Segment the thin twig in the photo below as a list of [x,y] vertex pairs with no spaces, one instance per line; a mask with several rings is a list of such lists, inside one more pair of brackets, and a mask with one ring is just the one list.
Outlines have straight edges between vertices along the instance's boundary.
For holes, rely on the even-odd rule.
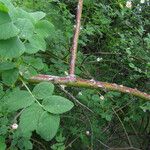
[[98,139],[96,140],[99,142],[105,147],[110,149],[111,148],[100,140]]
[[12,122],[14,123],[17,122],[18,117],[22,114],[25,109],[26,108],[23,109],[19,112],[17,113]]
[[70,70],[69,71],[70,76],[73,77],[75,76],[75,65],[76,61],[77,53],[78,40],[80,31],[81,19],[83,4],[83,0],[79,0],[78,3],[77,9],[76,20],[76,24],[74,34],[72,45],[71,50],[70,66]]
[[90,125],[91,135],[90,133],[91,137],[91,148],[89,149],[93,150],[94,144],[94,137],[93,130],[92,123],[89,117],[88,117],[87,113],[84,112],[84,113],[87,118]]
[[72,144],[80,137],[76,137],[75,139],[68,144],[65,148],[66,149],[72,146]]
[[111,148],[107,150],[142,150],[134,147],[127,147],[125,148]]
[[122,126],[124,131],[129,143],[130,147],[132,147],[132,143],[127,132],[125,127],[122,121],[117,113],[114,109],[113,107],[112,109],[113,111],[117,117]]
[[35,97],[32,93],[28,86],[26,84],[23,80],[23,79],[20,78],[20,79],[27,90],[31,95],[34,99],[37,104],[41,107],[43,108],[43,107]]
[[83,104],[70,93],[66,90],[60,86],[59,86],[62,91],[67,95],[76,103],[82,107],[93,113],[94,113],[92,110],[85,105]]
[[42,147],[43,147],[43,150],[46,150],[46,147],[40,142],[35,139],[31,138],[31,142],[32,141],[36,143]]

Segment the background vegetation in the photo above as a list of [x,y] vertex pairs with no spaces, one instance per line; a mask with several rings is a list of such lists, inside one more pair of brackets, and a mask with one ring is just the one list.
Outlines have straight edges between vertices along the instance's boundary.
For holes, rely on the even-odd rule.
[[[30,83],[27,79],[38,73],[64,76],[68,74],[70,55],[70,47],[71,47],[77,4],[77,0],[13,0],[13,5],[28,12],[42,11],[46,13],[46,17],[40,22],[44,15],[43,13],[33,15],[37,20],[32,22],[32,18],[19,9],[18,16],[10,12],[13,24],[23,32],[15,35],[18,31],[14,29],[10,31],[5,26],[3,34],[0,34],[0,62],[1,80],[0,123],[0,149],[9,149],[13,150],[17,149],[62,150],[66,149],[77,150],[92,150],[120,148],[150,150],[150,103],[134,96],[117,92],[102,91],[91,89],[55,86],[55,91],[52,84],[45,83],[41,86]],[[150,94],[150,19],[150,3],[148,0],[143,3],[138,0],[132,1],[132,8],[127,8],[125,0],[84,0],[82,19],[82,23],[77,57],[76,75],[79,77],[114,83],[138,89]],[[34,131],[32,121],[36,116],[31,113],[35,110],[35,114],[41,113],[38,108],[29,110],[31,100],[28,104],[27,98],[33,94],[41,104],[41,99],[46,98],[45,95],[49,95],[49,92],[44,93],[43,97],[40,91],[45,92],[45,88],[51,90],[57,97],[61,96],[66,100],[64,112],[52,112],[47,109],[48,112],[56,114],[62,114],[59,128],[55,137],[47,137],[44,133],[49,132],[41,129]],[[25,45],[26,50],[21,54],[17,51],[15,53],[6,53],[10,46],[3,52],[5,45],[4,40],[12,37],[19,38]],[[15,130],[10,126],[15,122],[21,126],[24,134],[19,129]],[[19,104],[18,100],[23,98],[25,97],[26,105]],[[36,39],[37,37],[33,35],[31,37],[31,32],[41,35]],[[17,20],[19,18],[26,19],[30,19],[30,21],[25,20],[21,22]],[[27,115],[20,110],[26,108]],[[69,101],[66,98],[70,99],[74,102],[75,106]],[[52,125],[56,127],[59,121],[57,121]],[[9,38],[4,35],[8,31]],[[0,17],[0,26],[2,21],[2,17]],[[9,101],[14,98],[14,103]],[[16,46],[24,47],[19,44]],[[22,77],[22,71],[25,76]],[[10,9],[10,5],[6,5]],[[0,30],[3,31],[1,25]],[[11,47],[13,43],[9,43]],[[71,111],[64,113],[70,109]]]

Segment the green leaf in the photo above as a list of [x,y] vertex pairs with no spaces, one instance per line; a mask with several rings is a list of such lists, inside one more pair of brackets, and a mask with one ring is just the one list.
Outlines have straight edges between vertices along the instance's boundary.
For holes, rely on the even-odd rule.
[[43,37],[47,37],[52,34],[54,34],[55,29],[53,24],[52,24],[49,22],[45,20],[41,20],[43,21],[39,21],[35,26],[36,29],[35,30],[36,33]]
[[11,19],[8,13],[2,12],[0,10],[0,25],[3,24],[10,22],[11,22]]
[[31,13],[29,13],[24,10],[20,8],[16,8],[16,10],[13,16],[12,15],[13,21],[14,21],[18,19],[19,18],[25,19],[29,19],[33,24],[35,23],[35,19],[29,14]]
[[43,12],[39,11],[35,12],[29,14],[36,20],[34,21],[38,21],[45,17],[47,15]]
[[1,136],[0,137],[0,150],[6,150],[5,138]]
[[34,68],[38,70],[42,70],[44,67],[44,63],[43,65],[42,59],[38,58],[34,60],[31,64]]
[[8,129],[8,126],[4,125],[1,125],[0,128],[0,135],[6,135],[8,131],[9,127]]
[[108,92],[107,92],[106,96],[109,97],[120,97],[121,95],[121,93],[112,91]]
[[57,143],[51,146],[51,149],[54,150],[65,150],[66,148],[63,142],[61,143]]
[[[17,141],[21,136],[23,139],[30,139],[32,135],[32,132],[22,132],[22,130],[19,125],[17,129],[13,134],[13,138]],[[14,143],[13,142],[13,144],[14,144]]]
[[[31,141],[27,138],[22,138],[18,140],[18,144],[17,145],[19,149],[24,150],[32,150],[33,149],[33,145]],[[13,148],[12,150],[14,150]]]
[[112,119],[112,114],[106,113],[108,112],[103,112],[102,114],[101,112],[101,117],[107,120],[107,121],[111,121]]
[[0,65],[0,71],[10,70],[11,69],[15,68],[15,66],[13,62],[9,62],[5,61],[7,62],[1,62]]
[[4,104],[10,113],[11,112],[16,111],[23,108],[30,106],[35,100],[34,96],[33,98],[32,96],[29,92],[22,90],[17,90],[19,89],[15,90],[5,97],[4,97],[3,101],[4,99]]
[[40,115],[45,111],[37,104],[35,103],[33,104],[24,110],[20,117],[20,123],[19,125],[23,133],[35,131],[33,130],[36,130],[38,123],[38,122]]
[[50,113],[57,114],[61,114],[70,110],[74,105],[72,102],[67,99],[60,96],[51,96],[43,100],[43,105],[45,110],[49,111]]
[[57,115],[53,115],[46,112],[44,112],[41,116],[39,120],[39,122],[36,132],[37,130],[37,132],[41,137],[47,141],[50,141],[56,134],[59,127],[60,121],[60,117]]
[[141,107],[140,105],[141,110],[142,108],[144,112],[149,111],[150,111],[150,102],[148,102],[144,103]]
[[0,27],[1,30],[0,35],[0,40],[4,40],[14,37],[18,35],[19,31],[16,27],[12,22],[8,22],[10,23],[1,24]]
[[134,69],[135,68],[136,68],[134,64],[133,63],[129,63],[129,66]]
[[34,87],[33,91],[33,95],[34,94],[36,98],[41,99],[47,98],[51,96],[54,90],[54,85],[52,83],[48,82],[42,82],[38,84]]
[[11,58],[15,58],[20,56],[25,50],[24,44],[16,37],[13,38],[12,38],[5,40],[0,40],[0,54],[2,57]]
[[44,67],[44,65],[41,58],[25,57],[24,58],[24,62],[30,65],[36,69],[38,70],[42,70]]
[[18,18],[16,22],[15,21],[15,25],[16,25],[19,30],[20,28],[20,32],[19,37],[23,39],[28,39],[32,37],[34,32],[34,27],[32,22],[28,19],[26,19]]
[[10,69],[12,70],[7,70],[3,72],[2,73],[2,79],[5,84],[9,86],[15,84],[16,80],[17,81],[19,74],[19,73],[18,69]]
[[46,43],[43,37],[40,37],[39,35],[35,35],[33,36],[29,39],[29,43],[27,43],[25,44],[26,48],[26,53],[32,54],[37,52],[41,50],[41,51],[45,51],[46,49]]
[[1,28],[0,36],[0,40],[4,40],[9,38],[14,37],[19,33],[19,31],[16,27],[12,22],[10,17],[8,13],[5,13],[0,11],[0,30]]
[[0,3],[0,11],[7,13],[8,13],[8,9],[1,1]]

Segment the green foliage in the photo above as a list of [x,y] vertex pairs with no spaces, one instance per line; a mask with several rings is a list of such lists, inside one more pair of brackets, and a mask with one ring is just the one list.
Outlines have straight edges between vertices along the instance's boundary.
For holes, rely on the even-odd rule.
[[[1,3],[2,6],[8,9],[8,11],[4,11],[3,8],[0,12],[0,27],[2,31],[0,34],[0,44],[1,54],[0,52],[1,57],[8,58],[14,58],[18,57],[24,53],[25,52],[30,54],[38,52],[40,50],[45,51],[46,49],[45,37],[49,36],[54,30],[54,26],[52,24],[45,20],[41,20],[45,15],[45,14],[41,12],[29,13],[20,8],[14,8],[13,6],[13,12],[12,14],[10,10],[12,6],[10,8],[10,4],[9,0],[8,3],[6,0],[5,4]],[[37,18],[37,15],[41,15],[39,16]]]
[[[16,132],[14,132],[14,138],[12,143],[12,147],[17,146],[22,149],[23,149],[24,146],[26,149],[31,149],[26,147],[32,147],[32,145],[30,141],[29,141],[31,137],[33,131],[36,131],[41,137],[47,141],[50,141],[56,134],[58,130],[60,122],[60,116],[58,115],[53,115],[56,114],[60,114],[65,112],[69,110],[73,107],[73,103],[66,99],[62,97],[58,96],[52,96],[53,91],[54,89],[54,85],[50,83],[44,82],[42,82],[34,87],[33,92],[33,93],[30,92],[28,88],[27,89],[28,91],[25,90],[15,89],[11,92],[11,90],[2,100],[1,117],[9,117],[9,115],[13,115],[13,113],[18,111],[21,110],[18,117],[18,115],[10,122],[17,122],[19,115],[20,117],[19,122],[19,126]],[[40,104],[40,99],[48,99],[52,100],[49,107],[47,109],[47,106],[43,100],[42,104]],[[62,110],[56,105],[52,102],[56,100],[60,102],[60,106],[61,104],[63,109]],[[0,132],[5,134],[7,133],[7,128],[6,129],[6,133],[4,131],[4,125],[3,130],[1,126]],[[28,139],[22,141],[18,140],[21,138],[26,138]],[[12,130],[16,130],[14,129],[13,128],[13,124],[12,126]],[[22,83],[26,85],[24,82]],[[65,104],[67,106],[63,106]],[[6,128],[7,124],[6,122]],[[4,124],[4,119],[3,122]]]
[[6,148],[5,139],[4,138],[0,136],[0,148],[1,150],[5,150]]
[[[1,78],[0,89],[0,149],[23,150],[33,149],[40,150],[44,149],[61,150],[70,149],[74,150],[97,149],[108,149],[106,145],[110,147],[124,148],[130,147],[128,139],[130,139],[133,146],[139,149],[149,149],[149,137],[150,129],[149,118],[150,104],[132,96],[115,92],[102,91],[65,87],[66,91],[74,96],[79,101],[74,101],[78,106],[72,109],[73,103],[67,99],[63,92],[52,84],[47,82],[42,82],[36,85],[28,80],[31,76],[39,74],[47,74],[63,76],[67,74],[70,58],[69,56],[73,33],[75,16],[77,1],[71,0],[68,1],[64,0],[11,0],[0,0],[0,74]],[[132,1],[132,9],[127,9],[125,0],[111,1],[105,0],[84,0],[84,5],[82,19],[82,23],[77,56],[76,75],[85,78],[118,83],[118,84],[136,88],[149,93],[150,89],[150,40],[149,27],[150,21],[149,2],[140,3],[140,0]],[[16,129],[12,126],[16,123],[18,126]]]
[[[50,83],[44,82],[40,83],[33,88],[33,92],[31,92],[25,80],[36,74],[39,70],[44,70],[46,66],[43,62],[42,58],[38,57],[30,56],[27,54],[34,54],[40,51],[45,51],[47,46],[45,39],[54,34],[55,30],[54,25],[48,21],[42,19],[45,17],[45,13],[40,11],[36,12],[29,13],[21,8],[15,8],[10,1],[5,1],[1,0],[0,7],[0,26],[1,30],[0,37],[0,70],[2,83],[6,90],[5,89],[3,93],[3,87],[1,91],[2,100],[0,102],[1,105],[0,110],[0,118],[6,118],[9,120],[5,125],[4,123],[4,119],[1,122],[0,133],[1,137],[0,141],[1,149],[6,149],[5,138],[10,134],[11,143],[9,144],[11,149],[19,148],[22,149],[32,149],[33,146],[30,140],[32,135],[34,131],[42,138],[48,141],[52,140],[56,134],[59,128],[60,120],[60,116],[55,114],[60,114],[65,112],[69,110],[73,107],[73,103],[66,99],[62,97],[56,96],[52,96],[54,89],[54,85]],[[53,108],[49,110],[43,103],[45,103],[41,101],[48,99],[49,97],[53,97],[49,105],[55,106],[55,109]],[[55,97],[57,98],[56,101],[58,101],[64,105],[66,104],[62,111],[57,109],[58,105],[54,105]],[[24,85],[25,89],[21,86],[20,81]],[[10,85],[11,90],[7,90],[7,89]],[[8,133],[11,129],[12,134]],[[8,131],[8,127],[12,127]]]

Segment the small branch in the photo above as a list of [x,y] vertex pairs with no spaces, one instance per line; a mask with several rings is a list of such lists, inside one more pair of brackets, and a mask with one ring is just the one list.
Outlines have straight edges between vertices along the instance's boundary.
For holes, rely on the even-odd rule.
[[86,109],[92,113],[94,113],[92,110],[85,105],[83,104],[70,93],[66,90],[64,89],[60,86],[60,89],[67,95],[76,103],[78,103],[76,104]]
[[43,147],[44,150],[46,150],[46,147],[40,142],[35,139],[31,138],[31,142],[32,141],[36,143],[42,147]]
[[111,148],[107,150],[142,150],[134,147],[127,147],[125,148]]
[[76,137],[75,139],[68,144],[65,148],[66,149],[73,146],[71,145],[80,137]]
[[83,4],[83,0],[79,0],[78,3],[76,18],[76,25],[74,33],[73,41],[71,49],[71,53],[70,64],[70,68],[69,73],[71,77],[74,77],[75,73],[75,65],[76,61],[77,53],[78,40],[80,31],[81,19]]
[[100,140],[97,139],[98,143],[99,142],[105,147],[109,149],[111,148]]
[[40,103],[35,97],[32,93],[28,86],[26,84],[23,80],[23,79],[20,78],[20,79],[22,82],[24,86],[30,94],[34,99],[37,104],[42,108],[44,107],[40,104]]
[[69,77],[71,76],[65,77],[54,76],[48,75],[38,75],[33,77],[29,80],[32,82],[36,82],[47,81],[52,82],[56,84],[65,85],[73,87],[82,87],[86,88],[99,89],[107,91],[118,91],[118,92],[130,94],[146,100],[150,101],[150,94],[145,93],[140,91],[136,89],[130,88],[122,85],[118,85],[114,83],[110,83],[97,81],[93,80],[89,80],[78,78],[77,78],[73,80]]
[[127,132],[125,127],[122,121],[117,113],[114,109],[115,108],[112,108],[113,112],[114,112],[118,119],[121,124],[121,126],[122,126],[126,136],[129,143],[130,147],[132,147],[132,143]]

